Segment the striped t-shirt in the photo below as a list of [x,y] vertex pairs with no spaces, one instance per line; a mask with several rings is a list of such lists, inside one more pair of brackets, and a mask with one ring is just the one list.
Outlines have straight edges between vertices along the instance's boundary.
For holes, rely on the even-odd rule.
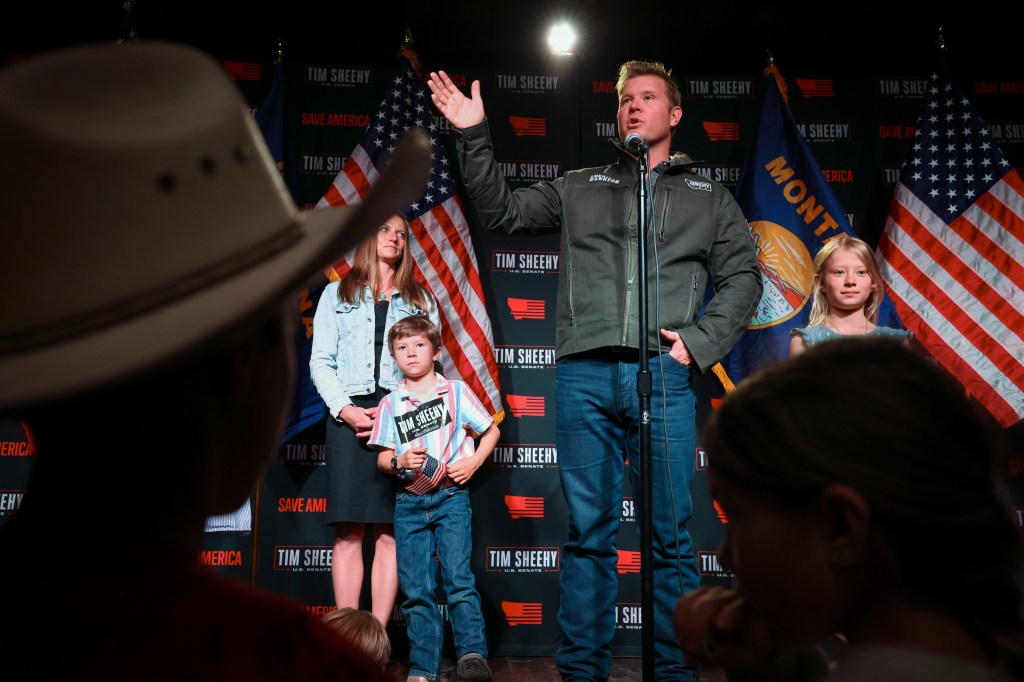
[[460,380],[448,380],[436,373],[437,382],[433,396],[428,400],[422,401],[408,391],[405,381],[381,400],[369,443],[384,448],[393,449],[397,457],[414,447],[426,447],[428,459],[405,489],[420,495],[436,489],[446,474],[448,465],[475,452],[474,436],[484,432],[494,421],[466,384]]

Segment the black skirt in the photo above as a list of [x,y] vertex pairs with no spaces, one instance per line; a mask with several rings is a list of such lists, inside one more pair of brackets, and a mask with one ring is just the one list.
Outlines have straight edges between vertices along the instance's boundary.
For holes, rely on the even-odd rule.
[[[352,428],[329,415],[326,420],[327,502],[328,526],[341,522],[366,523],[394,523],[396,477],[384,474],[377,467],[377,447],[367,446],[367,438],[357,438]],[[379,389],[375,395],[351,397],[357,407],[366,409],[377,406],[385,392]]]

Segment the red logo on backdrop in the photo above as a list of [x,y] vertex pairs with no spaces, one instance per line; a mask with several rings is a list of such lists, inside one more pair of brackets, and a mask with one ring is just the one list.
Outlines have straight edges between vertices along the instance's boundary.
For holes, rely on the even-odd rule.
[[507,302],[514,320],[529,319],[544,320],[546,315],[546,305],[544,300],[540,300],[513,298],[508,298]]
[[508,624],[511,627],[522,625],[541,625],[543,619],[542,604],[529,602],[516,602],[502,601],[501,606]]
[[309,498],[295,497],[293,498],[283,497],[278,500],[277,511],[282,513],[287,512],[311,512],[315,513],[327,511],[326,497],[316,498]]
[[18,441],[0,441],[0,457],[24,457],[31,456],[35,453],[30,440],[20,440]]
[[833,82],[831,79],[817,79],[797,78],[796,83],[803,97],[807,98],[818,97],[832,97],[834,93]]
[[226,551],[226,550],[201,551],[200,559],[202,564],[208,566],[242,566],[243,563],[241,551],[235,550]]
[[237,81],[259,81],[261,78],[261,67],[260,63],[232,61],[224,60],[223,66],[231,79]]
[[307,613],[317,618],[321,618],[326,615],[336,610],[337,606],[327,605],[311,605],[305,604],[304,608]]
[[509,116],[509,121],[516,136],[523,136],[542,137],[546,136],[546,119],[538,117]]
[[544,497],[537,497],[506,495],[504,500],[510,516],[514,519],[525,518],[544,518]]
[[740,128],[738,123],[722,122],[704,121],[703,126],[710,141],[738,141],[740,138]]
[[884,124],[879,126],[879,139],[911,139],[914,135],[916,129],[914,125],[890,125]]
[[525,396],[510,394],[506,395],[511,412],[514,417],[543,417],[545,414],[545,398],[542,396]]
[[852,170],[846,169],[822,169],[822,175],[828,183],[842,183],[849,184],[854,183],[854,174]]
[[1024,94],[1024,81],[976,81],[974,84],[974,90],[975,94],[988,95],[1002,95],[1013,94],[1017,95]]
[[319,126],[342,127],[365,128],[369,126],[371,122],[371,117],[367,114],[315,112],[302,112],[301,119],[302,126]]
[[723,509],[717,501],[718,500],[713,500],[713,506],[716,511],[718,518],[721,523],[726,524],[729,522],[726,514]]
[[617,570],[619,574],[635,573],[639,573],[641,569],[641,554],[639,551],[617,550],[618,556]]
[[616,81],[604,81],[596,80],[592,82],[592,90],[593,94],[616,93]]

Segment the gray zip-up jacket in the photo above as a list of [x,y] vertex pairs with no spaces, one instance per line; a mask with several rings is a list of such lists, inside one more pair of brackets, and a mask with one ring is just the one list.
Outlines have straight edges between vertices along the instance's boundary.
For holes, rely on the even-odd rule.
[[[456,132],[460,166],[469,199],[486,229],[512,234],[538,235],[560,231],[562,237],[557,299],[556,358],[607,346],[638,348],[637,163],[616,141],[618,163],[568,172],[559,178],[511,191],[493,155],[487,121]],[[648,234],[648,346],[651,351],[670,349],[660,338],[659,327],[679,332],[693,359],[696,371],[703,373],[726,355],[749,324],[763,285],[749,225],[728,189],[694,172],[690,157],[676,153],[652,189],[653,203]],[[700,317],[709,275],[716,292]]]

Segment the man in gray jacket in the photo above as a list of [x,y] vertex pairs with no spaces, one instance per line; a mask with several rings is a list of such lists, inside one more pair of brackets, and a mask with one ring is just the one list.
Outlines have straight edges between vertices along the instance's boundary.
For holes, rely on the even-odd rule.
[[[617,140],[618,162],[605,166],[572,171],[556,179],[511,192],[494,157],[478,81],[473,81],[468,99],[441,70],[428,79],[434,104],[456,129],[460,168],[469,198],[485,228],[506,233],[532,235],[561,232],[556,335],[556,434],[561,482],[571,517],[561,571],[559,623],[565,637],[555,659],[564,680],[606,680],[610,674],[617,577],[616,541],[626,461],[635,491],[640,491],[639,468],[640,410],[636,384],[639,367],[638,290],[643,283],[652,294],[647,336],[653,385],[651,392],[651,474],[656,666],[657,680],[695,680],[697,671],[686,666],[673,634],[672,614],[680,595],[699,586],[699,576],[686,523],[693,512],[690,488],[695,466],[695,399],[690,380],[692,372],[704,373],[731,349],[749,322],[761,292],[761,278],[748,224],[728,190],[696,173],[688,156],[670,153],[671,136],[682,115],[680,90],[662,63],[633,61],[621,65],[617,86],[619,135],[638,135],[648,145],[652,207],[648,214],[648,274],[646,284],[638,281],[636,157]],[[700,316],[708,277],[716,292]]]

